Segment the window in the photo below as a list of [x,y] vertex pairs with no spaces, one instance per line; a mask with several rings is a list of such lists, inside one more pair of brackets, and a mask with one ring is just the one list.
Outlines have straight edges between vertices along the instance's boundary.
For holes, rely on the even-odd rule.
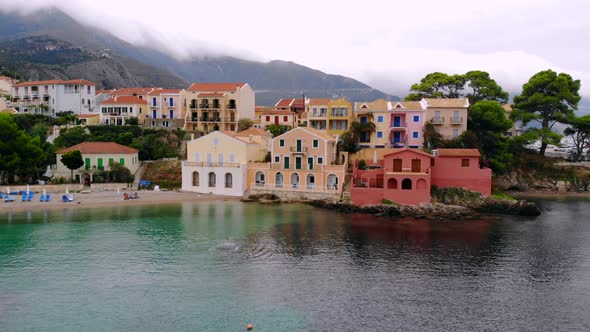
[[[87,94],[91,94],[91,87],[89,86],[87,86]],[[47,91],[47,86],[46,89]]]
[[210,172],[208,176],[208,186],[211,187],[215,187],[216,183],[216,177],[215,173],[211,172]]
[[432,158],[430,160],[430,166],[435,166],[435,160],[436,159]]
[[195,172],[192,173],[192,184],[193,186],[198,187],[199,185],[199,173],[195,171]]
[[419,138],[419,132],[413,132],[412,137],[415,139]]
[[469,167],[469,159],[462,159],[461,162],[461,167]]
[[229,156],[229,162],[231,163],[235,163],[235,155],[234,153],[230,153]]
[[279,145],[280,147],[284,147],[285,146],[285,142],[284,139],[280,139],[279,141]]
[[407,178],[403,180],[402,181],[402,190],[411,190],[412,188],[412,180],[408,178]]
[[288,122],[288,116],[284,116],[283,119],[284,122]]
[[289,169],[290,163],[290,158],[287,156],[285,156],[284,159],[284,167],[285,169]]
[[225,188],[232,188],[233,186],[233,177],[231,173],[226,173],[225,176]]
[[218,164],[219,166],[223,166],[224,160],[223,155],[224,154],[220,153],[218,155]]
[[323,163],[323,157],[318,157],[317,159],[317,163],[318,165],[322,165]]
[[169,101],[170,102],[170,106],[174,106],[174,98],[171,97]]
[[266,116],[266,121],[269,122],[271,121],[271,117],[270,116]]
[[125,164],[125,158],[120,158],[119,162],[120,164],[120,165],[124,166]]
[[382,138],[383,136],[383,132],[379,131],[377,133],[377,138]]
[[276,155],[274,161],[276,162],[274,163],[279,163],[280,161],[280,156],[278,155]]
[[366,116],[362,116],[361,118],[360,116],[360,123],[367,123],[367,118]]
[[459,129],[453,129],[453,137],[455,138],[459,136]]
[[313,141],[313,148],[318,148],[319,146],[319,140],[315,139]]
[[418,115],[414,115],[413,118],[413,122],[419,122],[420,120],[420,116]]
[[200,154],[199,152],[195,152],[194,157],[194,161],[196,162],[200,162]]
[[377,118],[377,120],[380,124],[381,123],[384,121],[384,117],[381,115],[380,114]]

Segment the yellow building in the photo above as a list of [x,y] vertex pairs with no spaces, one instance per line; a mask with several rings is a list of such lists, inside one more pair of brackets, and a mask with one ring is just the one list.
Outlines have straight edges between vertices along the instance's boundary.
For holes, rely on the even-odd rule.
[[424,98],[420,102],[423,109],[426,109],[426,121],[432,123],[437,131],[442,135],[444,139],[452,139],[457,137],[467,130],[467,122],[468,116],[469,100],[465,98],[442,99]]
[[353,118],[353,114],[352,105],[349,101],[342,99],[332,100],[327,105],[328,109],[327,118],[327,133],[331,135],[340,135],[349,129]]
[[307,122],[308,127],[324,131],[328,130],[328,105],[332,100],[328,98],[310,98],[307,102],[306,108]]
[[388,101],[383,99],[379,99],[371,102],[355,102],[355,111],[357,122],[364,123],[374,122],[376,130],[372,133],[361,133],[359,141],[359,146],[363,148],[380,148],[389,147],[389,139],[388,135],[390,128],[390,113],[391,103]]

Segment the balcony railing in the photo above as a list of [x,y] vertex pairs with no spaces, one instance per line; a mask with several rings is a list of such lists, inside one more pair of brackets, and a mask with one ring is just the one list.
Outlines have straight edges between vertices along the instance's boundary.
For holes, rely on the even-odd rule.
[[238,168],[240,167],[240,163],[219,162],[201,162],[183,161],[183,166],[194,167],[223,167],[234,168]]
[[219,117],[199,117],[200,121],[205,122],[221,122],[221,118]]
[[209,109],[210,108],[209,104],[199,104],[199,108],[205,109]]
[[227,104],[227,109],[235,110],[236,109],[236,105],[234,104]]
[[225,122],[227,122],[231,123],[236,122],[236,118],[234,117],[226,117],[224,118]]
[[299,148],[295,146],[291,146],[290,149],[291,152],[298,153],[307,153],[308,149],[307,147],[299,147]]
[[450,119],[450,123],[453,124],[462,124],[463,122],[463,118],[461,117],[451,117]]
[[444,122],[444,117],[434,117],[431,119],[431,123],[434,124],[443,124]]
[[254,189],[267,190],[287,191],[308,192],[315,192],[330,193],[337,194],[338,190],[337,186],[333,185],[319,186],[315,184],[305,184],[301,182],[295,184],[285,183],[278,183],[274,184],[262,183],[252,183],[250,188]]

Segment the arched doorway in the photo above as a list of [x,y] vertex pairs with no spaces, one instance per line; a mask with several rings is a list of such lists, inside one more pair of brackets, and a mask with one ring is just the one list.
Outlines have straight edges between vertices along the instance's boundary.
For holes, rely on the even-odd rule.
[[265,182],[265,176],[264,172],[260,171],[257,171],[255,175],[255,185],[258,186],[264,186]]
[[210,172],[208,175],[208,186],[211,187],[215,187],[216,185],[216,176],[214,172]]
[[427,188],[427,183],[425,179],[419,179],[416,183],[416,189],[419,190],[426,190]]
[[294,188],[299,188],[299,177],[298,173],[292,173],[291,178],[291,187]]
[[307,175],[306,179],[306,183],[307,189],[314,189],[315,187],[315,175],[310,173],[310,174]]
[[282,188],[284,184],[284,177],[282,173],[281,172],[277,172],[275,176],[275,186],[278,188]]
[[232,174],[228,172],[228,173],[225,174],[225,188],[232,188],[233,186],[233,178]]
[[398,189],[398,183],[397,179],[394,178],[390,178],[387,183],[387,189]]
[[196,187],[200,186],[199,185],[199,172],[196,171],[192,173],[192,185]]
[[87,187],[90,186],[92,181],[91,176],[89,173],[83,173],[82,176],[82,184]]
[[401,189],[404,190],[411,190],[412,188],[412,183],[411,179],[407,178],[403,180],[402,179]]
[[336,175],[332,174],[329,174],[327,178],[327,189],[332,190],[336,190],[338,187],[338,178]]

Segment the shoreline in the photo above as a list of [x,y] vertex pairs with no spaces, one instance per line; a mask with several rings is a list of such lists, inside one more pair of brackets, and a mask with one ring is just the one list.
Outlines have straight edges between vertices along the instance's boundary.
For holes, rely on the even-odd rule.
[[62,194],[51,194],[51,198],[50,202],[39,202],[40,194],[36,194],[30,202],[21,202],[21,195],[15,196],[15,202],[6,202],[2,199],[0,202],[0,214],[6,213],[29,212],[38,212],[65,209],[85,209],[111,207],[127,207],[149,205],[163,205],[187,202],[232,201],[239,201],[240,197],[220,196],[216,195],[202,194],[191,192],[163,191],[138,191],[139,198],[127,200],[123,200],[123,192],[118,195],[114,192],[75,193],[73,202],[62,202]]
[[517,191],[507,191],[506,194],[512,197],[517,198],[556,198],[554,199],[563,198],[590,198],[590,191],[584,192],[572,192],[568,191],[564,192],[542,191],[523,191],[525,192]]

